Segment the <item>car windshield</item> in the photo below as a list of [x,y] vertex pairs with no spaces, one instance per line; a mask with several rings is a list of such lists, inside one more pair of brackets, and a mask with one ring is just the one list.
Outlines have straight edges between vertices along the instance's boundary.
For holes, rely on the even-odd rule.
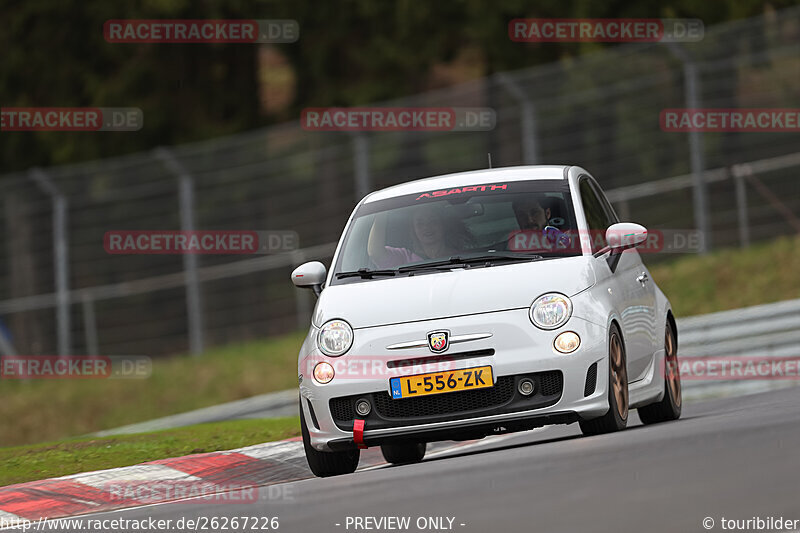
[[333,284],[365,279],[380,279],[387,276],[404,275],[431,267],[443,267],[467,264],[485,266],[516,260],[529,260],[580,254],[580,250],[568,237],[576,234],[575,217],[567,183],[563,180],[537,180],[517,182],[488,184],[427,191],[366,203],[359,207],[347,232],[334,271]]

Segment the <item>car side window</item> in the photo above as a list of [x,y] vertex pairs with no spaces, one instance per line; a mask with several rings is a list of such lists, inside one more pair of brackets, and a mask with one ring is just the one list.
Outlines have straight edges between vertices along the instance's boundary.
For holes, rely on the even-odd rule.
[[605,230],[614,223],[613,214],[606,211],[601,200],[589,180],[585,178],[581,180],[579,188],[580,190],[581,200],[591,239],[593,251],[597,251],[606,245]]
[[621,222],[620,221],[610,203],[602,190],[595,183],[593,188],[596,192],[599,199],[607,215],[607,219],[610,225]]

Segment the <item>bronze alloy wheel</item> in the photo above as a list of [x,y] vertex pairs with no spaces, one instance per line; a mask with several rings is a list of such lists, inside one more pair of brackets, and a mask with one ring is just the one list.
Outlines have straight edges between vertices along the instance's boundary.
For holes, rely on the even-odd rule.
[[681,404],[681,387],[680,372],[677,357],[677,352],[675,348],[675,341],[670,328],[667,328],[665,335],[665,365],[667,373],[666,379],[670,394],[675,405],[679,407]]
[[678,350],[677,339],[672,321],[668,320],[665,329],[663,374],[664,384],[664,393],[661,400],[638,408],[638,414],[642,424],[652,424],[680,419],[681,414],[681,383],[677,352]]
[[616,332],[613,332],[610,341],[609,353],[610,357],[612,381],[612,390],[616,401],[616,405],[620,418],[624,420],[627,419],[628,411],[628,386],[627,371],[625,363],[621,341]]
[[609,327],[608,348],[607,387],[608,409],[605,414],[598,417],[578,420],[582,433],[588,436],[614,432],[623,430],[627,425],[629,410],[629,403],[628,380],[626,362],[626,354],[624,342],[617,325],[613,324]]

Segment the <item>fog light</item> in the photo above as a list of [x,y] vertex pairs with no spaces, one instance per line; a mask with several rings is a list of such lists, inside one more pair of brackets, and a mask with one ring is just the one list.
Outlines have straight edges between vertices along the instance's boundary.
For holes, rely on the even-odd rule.
[[355,409],[358,415],[363,417],[368,415],[371,410],[371,406],[370,402],[364,399],[359,399],[356,403]]
[[520,380],[518,386],[518,390],[522,395],[527,396],[533,393],[535,387],[533,381],[527,378]]
[[319,362],[315,367],[313,373],[315,380],[320,383],[323,384],[329,383],[333,378],[335,373],[333,367],[329,363],[325,362]]
[[580,345],[580,338],[576,332],[568,331],[560,334],[555,338],[554,345],[555,349],[560,352],[566,354],[574,352]]

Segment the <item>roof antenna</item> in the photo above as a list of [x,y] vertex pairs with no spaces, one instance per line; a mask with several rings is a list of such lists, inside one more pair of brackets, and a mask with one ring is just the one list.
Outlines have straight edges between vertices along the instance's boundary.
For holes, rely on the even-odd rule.
[[492,163],[491,152],[487,153],[488,159],[489,169],[492,169]]

